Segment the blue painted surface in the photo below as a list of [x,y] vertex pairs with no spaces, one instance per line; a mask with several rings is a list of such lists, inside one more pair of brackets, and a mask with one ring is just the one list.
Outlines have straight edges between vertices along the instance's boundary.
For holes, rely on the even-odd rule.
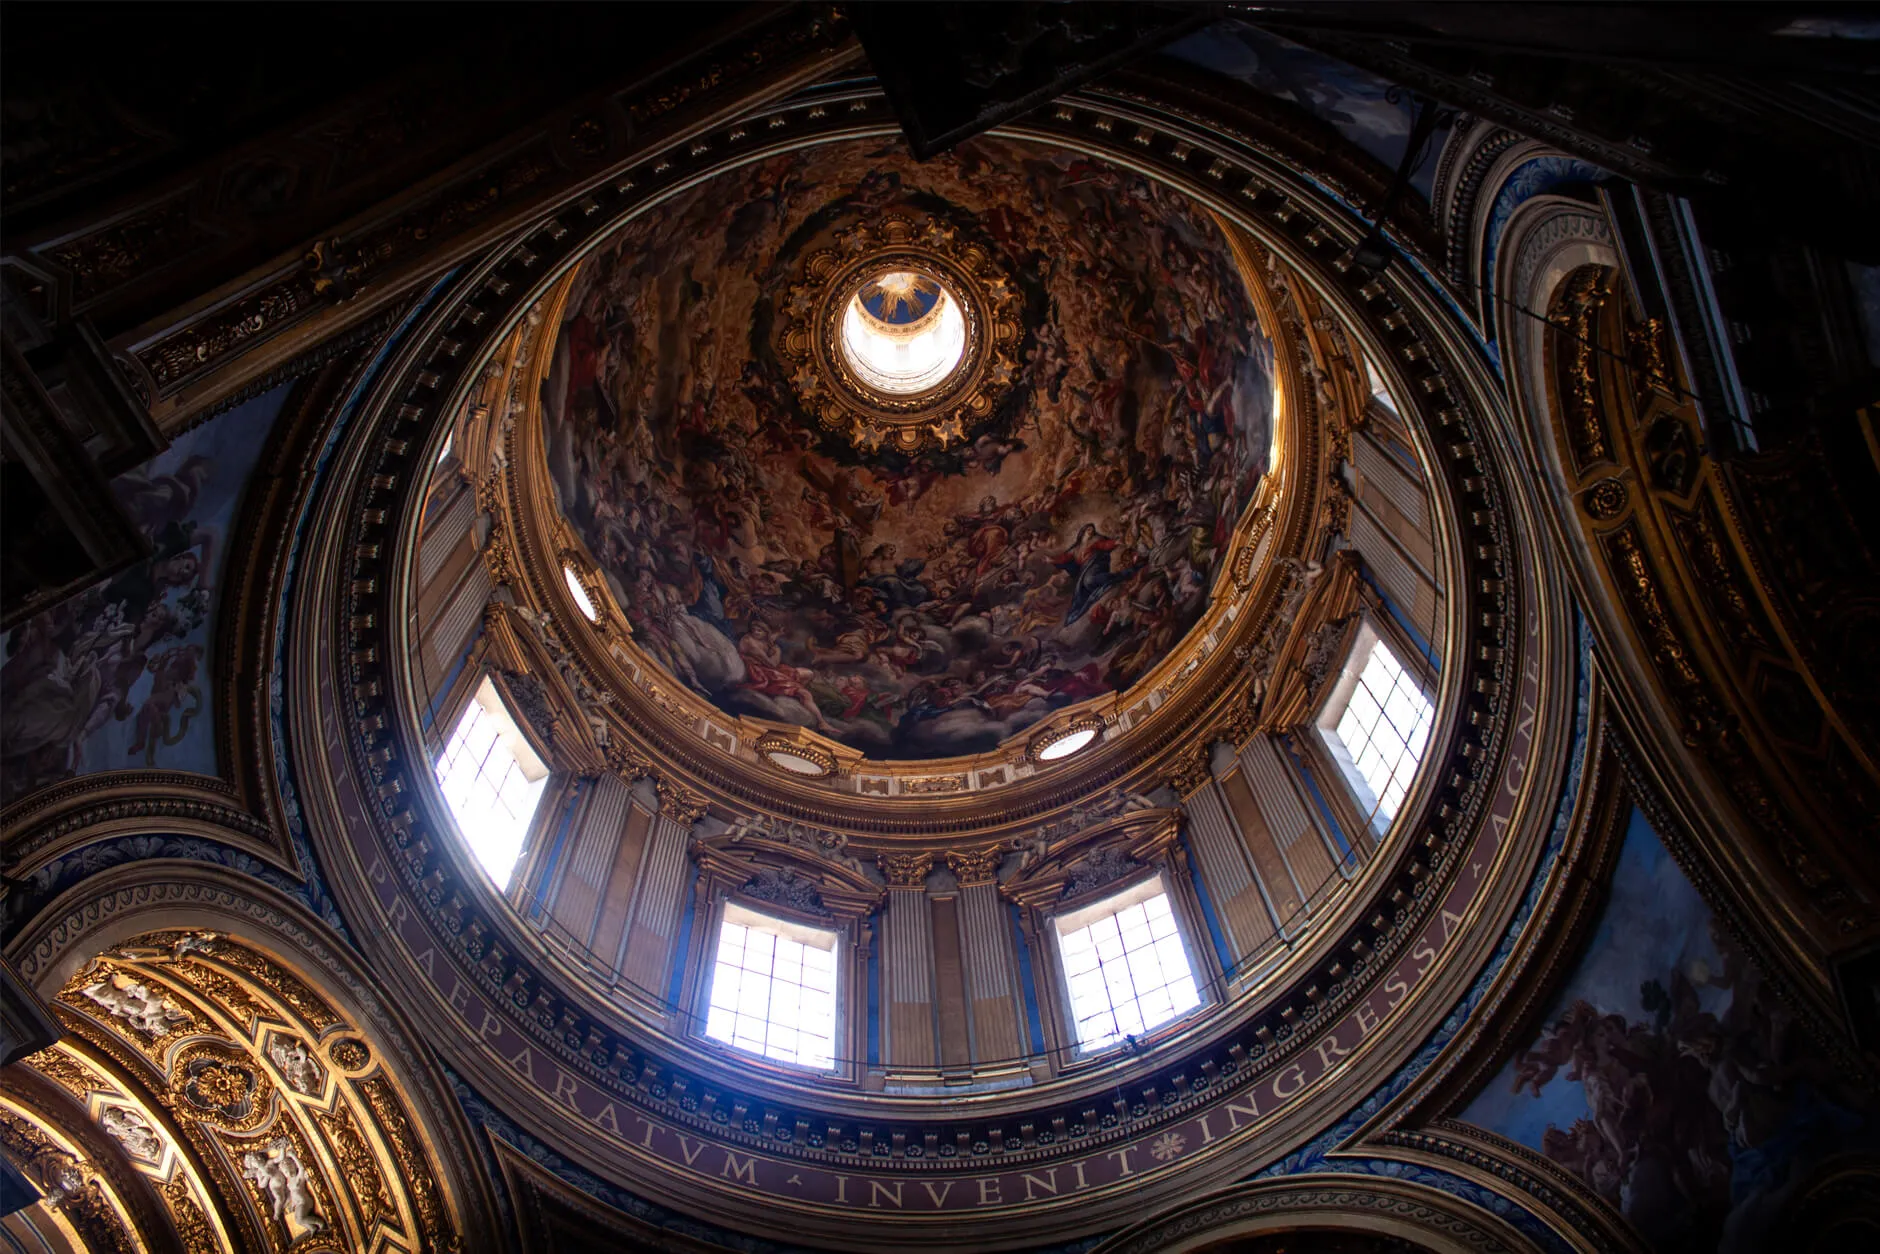
[[670,1007],[681,1008],[681,998],[685,969],[684,958],[689,954],[689,942],[696,911],[696,883],[698,876],[697,865],[688,859],[687,863],[688,871],[682,889],[685,904],[680,925],[677,944],[666,996],[667,1003]]
[[484,633],[484,627],[480,617],[473,631],[462,648],[442,682],[437,688],[422,714],[421,730],[428,733],[435,724],[436,716],[467,664],[471,655]]
[[[870,948],[867,971],[867,1062],[871,1067],[881,1065],[880,1046],[880,988],[881,980],[879,954],[880,946],[878,942]],[[877,925],[877,937],[881,933]]]
[[1314,774],[1297,748],[1289,734],[1280,738],[1312,797],[1329,833],[1333,839],[1340,854],[1340,865],[1348,868],[1355,865],[1355,855],[1352,847],[1334,813],[1320,789]]
[[[1393,84],[1334,57],[1303,47],[1271,32],[1230,19],[1211,25],[1167,47],[1167,54],[1234,79],[1268,95],[1300,105],[1394,172],[1405,154],[1414,120],[1415,104],[1407,91],[1391,99]],[[1449,128],[1439,126],[1411,175],[1411,185],[1427,200],[1432,190],[1438,157]]]
[[1432,645],[1404,611],[1382,587],[1368,568],[1361,567],[1361,578],[1378,596],[1393,620],[1410,636],[1413,643],[1430,664],[1440,670],[1440,661]]
[[1234,970],[1235,963],[1223,931],[1218,921],[1209,893],[1185,831],[1179,834],[1178,839],[1192,872],[1191,877],[1204,921],[1222,971],[1229,974]]
[[112,480],[109,489],[149,549],[149,556],[0,634],[0,805],[69,778],[102,771],[159,769],[217,776],[216,734],[218,642],[215,637],[234,528],[261,449],[295,384],[287,382],[182,434],[160,455]]
[[1521,901],[1498,945],[1469,990],[1405,1064],[1345,1116],[1298,1149],[1254,1174],[1255,1179],[1319,1171],[1335,1171],[1413,1178],[1475,1201],[1513,1224],[1547,1250],[1568,1250],[1568,1244],[1546,1223],[1515,1200],[1492,1193],[1447,1173],[1380,1158],[1358,1159],[1329,1156],[1421,1077],[1460,1031],[1506,963],[1538,905],[1548,877],[1562,852],[1579,794],[1587,747],[1591,631],[1583,617],[1575,619],[1579,651],[1573,737],[1550,832]]
[[[1495,289],[1495,266],[1500,240],[1515,210],[1523,203],[1538,195],[1596,183],[1611,177],[1603,168],[1581,159],[1563,156],[1540,156],[1521,164],[1504,180],[1491,207],[1486,223],[1480,279],[1483,291],[1492,299],[1498,295]],[[1486,328],[1492,338],[1496,320],[1490,308]]]
[[1880,1113],[1873,1094],[1859,1090],[1800,1033],[1757,967],[1737,948],[1639,810],[1631,811],[1605,907],[1580,963],[1557,995],[1539,1033],[1516,1053],[1463,1112],[1464,1119],[1544,1154],[1608,1200],[1658,1248],[1757,1252],[1773,1247],[1781,1210],[1816,1165],[1836,1154],[1880,1148]]
[[1021,989],[1025,1004],[1030,1041],[1029,1048],[1030,1052],[1041,1052],[1044,1048],[1044,1035],[1030,951],[1020,924],[1020,912],[1017,905],[1008,903],[1015,947],[1020,969]]
[[586,786],[586,780],[577,777],[564,805],[561,819],[537,881],[537,888],[529,902],[529,914],[532,919],[540,919],[543,915],[543,896],[552,883],[555,872],[564,849],[581,793]]
[[[117,837],[95,842],[49,862],[0,899],[0,941],[8,940],[58,894],[93,874],[135,860],[158,858],[201,862],[241,872],[300,902],[349,943],[356,943],[327,888],[320,861],[308,838],[298,802],[297,787],[287,757],[284,696],[286,646],[292,611],[277,617],[268,684],[270,729],[275,773],[290,840],[301,870],[298,876],[286,874],[244,852],[218,841],[161,834]],[[313,487],[307,499],[317,503],[334,453],[385,363],[455,274],[441,279],[389,336],[342,405],[315,465]],[[300,558],[313,513],[310,509],[297,519],[283,574],[283,604],[292,606]]]

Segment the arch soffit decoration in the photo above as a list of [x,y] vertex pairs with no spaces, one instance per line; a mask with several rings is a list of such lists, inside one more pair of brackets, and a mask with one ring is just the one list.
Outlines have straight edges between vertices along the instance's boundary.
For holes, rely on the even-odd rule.
[[1395,1237],[1438,1254],[1481,1254],[1532,1249],[1533,1245],[1518,1229],[1480,1207],[1434,1188],[1411,1181],[1330,1173],[1306,1173],[1278,1178],[1245,1182],[1207,1192],[1112,1236],[1093,1249],[1092,1254],[1182,1254],[1211,1248],[1220,1242],[1311,1228]]
[[93,1152],[73,1165],[80,1180],[131,1178],[126,1194],[145,1194],[146,1229],[155,1217],[156,1249],[176,1238],[192,1254],[200,1250],[385,1248],[418,1251],[470,1249],[497,1224],[487,1176],[474,1159],[476,1141],[429,1054],[398,1010],[378,996],[360,960],[328,942],[329,931],[300,908],[244,875],[191,861],[113,867],[60,894],[9,946],[8,959],[54,1008],[68,1034],[58,1044],[28,1057],[0,1097],[14,1119],[82,1131]]
[[[1740,489],[1725,468],[1703,451],[1703,434],[1683,388],[1678,346],[1659,323],[1637,317],[1604,214],[1570,198],[1539,195],[1512,215],[1498,257],[1497,289],[1546,320],[1497,309],[1519,437],[1531,463],[1551,486],[1543,501],[1545,518],[1609,663],[1622,678],[1614,708],[1637,739],[1680,826],[1695,833],[1703,874],[1729,886],[1731,914],[1763,921],[1771,963],[1808,991],[1815,1013],[1836,1013],[1825,955],[1871,926],[1871,915],[1838,886],[1861,878],[1842,843],[1822,836],[1836,821],[1798,800],[1776,801],[1815,760],[1780,761],[1785,747],[1753,704],[1742,705],[1740,732],[1719,721],[1720,713],[1751,690],[1755,677],[1742,660],[1763,657],[1766,669],[1806,676],[1809,668],[1775,624],[1784,616],[1769,592],[1756,546],[1738,524]],[[1732,812],[1764,835],[1746,842],[1718,826]],[[1824,792],[1858,798],[1859,765]]]
[[[1084,1140],[1082,1157],[1027,1132],[1016,1154],[972,1167],[1005,1182],[952,1201],[931,1161],[891,1155],[889,1180],[932,1183],[933,1208],[994,1218],[1032,1190],[1019,1166],[1077,1176],[1075,1192],[1034,1200],[1024,1234],[1003,1227],[1004,1240],[1034,1240],[1113,1225],[1176,1177],[1183,1185],[1242,1174],[1348,1106],[1400,1061],[1381,1042],[1418,1040],[1471,977],[1511,912],[1516,894],[1485,889],[1525,878],[1566,745],[1561,742],[1565,629],[1543,591],[1556,577],[1543,563],[1506,571],[1501,560],[1533,527],[1519,481],[1503,478],[1509,457],[1491,379],[1440,297],[1395,272],[1377,280],[1337,267],[1361,232],[1304,179],[1267,161],[1230,125],[1199,126],[1142,98],[1084,93],[1012,135],[1075,147],[1163,178],[1278,251],[1318,297],[1345,316],[1397,395],[1413,399],[1436,506],[1458,536],[1455,623],[1448,657],[1466,695],[1446,694],[1429,785],[1409,808],[1408,839],[1375,883],[1378,920],[1324,939],[1318,968],[1190,1049],[1170,1050],[1129,1068],[1159,1095]],[[493,920],[462,854],[441,839],[435,800],[412,774],[425,770],[393,702],[400,683],[380,627],[410,555],[392,548],[427,442],[472,367],[527,308],[507,293],[540,286],[642,195],[703,177],[703,155],[748,141],[762,114],[669,153],[572,203],[464,277],[387,371],[361,423],[341,451],[337,483],[353,485],[353,496],[327,500],[326,545],[309,557],[310,585],[336,594],[294,639],[296,736],[311,825],[347,914],[384,925],[363,928],[389,980],[481,1089],[615,1179],[651,1182],[688,1209],[712,1208],[761,1224],[786,1208],[853,1215],[869,1161],[701,1119],[702,1094],[781,1116],[918,1123],[932,1114],[918,1102],[879,1098],[865,1105],[754,1079],[741,1097],[670,1064],[667,1048],[621,1034],[609,1014],[526,959],[527,943]],[[792,100],[772,112],[805,129],[838,110],[880,109],[878,97]],[[678,1145],[704,1142],[725,1171],[686,1174]],[[765,1186],[770,1173],[814,1182],[823,1195],[806,1203]],[[986,1103],[984,1116],[1017,1126],[1034,1094]],[[1150,1131],[1184,1119],[1187,1132],[1152,1156]],[[1415,977],[1416,996],[1383,993],[1389,977]],[[919,1200],[910,1188],[900,1211],[869,1210],[891,1224]],[[1223,731],[1232,711],[1217,705],[1201,717]],[[480,1016],[488,1044],[469,1048]],[[1462,733],[1464,704],[1477,725]]]

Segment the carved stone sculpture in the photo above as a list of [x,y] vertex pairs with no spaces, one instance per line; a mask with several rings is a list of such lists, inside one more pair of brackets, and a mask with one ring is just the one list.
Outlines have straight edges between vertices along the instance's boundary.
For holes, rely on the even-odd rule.
[[739,891],[748,898],[772,903],[807,914],[824,915],[827,911],[814,881],[806,876],[799,876],[793,869],[763,867]]
[[153,1161],[161,1155],[162,1140],[138,1111],[124,1107],[106,1108],[100,1117],[100,1125],[134,1157]]

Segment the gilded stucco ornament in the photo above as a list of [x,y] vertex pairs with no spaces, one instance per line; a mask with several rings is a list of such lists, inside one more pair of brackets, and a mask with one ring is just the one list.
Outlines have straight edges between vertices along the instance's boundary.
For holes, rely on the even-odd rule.
[[[604,214],[562,213],[553,251],[532,236],[530,270],[493,257],[495,270],[539,276],[530,289],[473,278],[430,311],[403,368],[387,372],[349,439],[366,468],[323,507],[349,519],[372,474],[404,476],[372,500],[386,518],[318,543],[319,557],[349,569],[322,624],[370,624],[308,646],[342,672],[338,688],[306,696],[344,737],[296,741],[307,771],[343,784],[311,800],[321,853],[343,867],[380,867],[384,881],[338,876],[336,894],[369,919],[396,908],[403,952],[430,955],[409,982],[452,1065],[495,1104],[532,1111],[593,1170],[672,1197],[682,1210],[760,1224],[838,1215],[862,1225],[857,1242],[920,1241],[917,1217],[946,1213],[948,1238],[1036,1244],[1112,1228],[1146,1204],[1254,1171],[1361,1101],[1443,1017],[1495,946],[1539,848],[1538,793],[1560,779],[1560,630],[1541,594],[1554,571],[1504,565],[1521,530],[1501,446],[1485,437],[1496,417],[1489,379],[1439,329],[1448,309],[1408,267],[1377,279],[1337,265],[1359,232],[1337,203],[1240,146],[1200,159],[1182,115],[1124,97],[1073,96],[1040,113],[1025,142],[1071,144],[1131,162],[1223,216],[1277,326],[1279,298],[1265,284],[1277,272],[1345,320],[1403,398],[1440,526],[1459,535],[1441,550],[1447,614],[1442,702],[1424,780],[1406,800],[1403,826],[1419,838],[1389,841],[1315,910],[1314,929],[1256,973],[1238,972],[1194,1022],[1109,1067],[1028,1057],[1019,1083],[976,1095],[969,1110],[913,1078],[887,1109],[864,1102],[866,1039],[851,1048],[854,1069],[810,1077],[734,1066],[673,1029],[679,1019],[592,995],[510,910],[467,878],[397,694],[407,593],[378,575],[417,514],[416,453],[394,444],[452,411],[459,387],[533,301],[564,298],[566,269],[614,227]],[[1290,621],[1326,567],[1324,434],[1316,402],[1286,390],[1267,503],[1273,506],[1247,588],[1219,579],[1220,600],[1134,689],[1102,704],[1104,741],[1045,773],[1007,753],[946,761],[880,762],[801,782],[754,760],[752,727],[663,680],[635,643],[581,628],[567,633],[570,655],[614,692],[611,737],[638,745],[659,781],[698,791],[719,815],[762,812],[845,834],[850,855],[917,861],[956,848],[1008,847],[1120,786],[1127,797],[1174,773],[1208,786],[1198,743],[1249,705],[1249,661],[1282,658]],[[870,917],[888,896],[894,918],[932,868],[893,862],[877,880],[790,846],[723,838],[693,832],[695,919],[774,865],[817,878],[822,903],[844,922],[856,963],[875,952]],[[1089,851],[1110,848],[1191,895],[1183,811],[1153,804],[1068,832],[1001,883],[1001,896],[1035,915],[1056,907]],[[503,470],[524,595],[539,613],[572,622],[553,519],[527,512],[551,489],[545,472],[519,454]],[[1288,390],[1317,330],[1299,317],[1274,346]],[[726,140],[717,148],[672,150],[670,176],[703,180]],[[792,107],[787,143],[805,145],[819,119]],[[1030,1199],[1021,1231],[1010,1218],[1054,1168],[1060,1193]],[[362,789],[348,783],[379,753],[396,762]],[[870,1188],[899,1186],[900,1207],[867,1209]],[[526,409],[517,417],[516,450],[543,436]],[[685,970],[709,940],[693,925]],[[442,334],[460,348],[455,358],[432,348]],[[762,118],[739,123],[768,138]]]
[[[868,219],[836,232],[829,244],[802,257],[777,313],[776,349],[804,411],[869,455],[887,449],[908,455],[929,446],[944,448],[968,441],[996,411],[1021,374],[1022,304],[1018,288],[1000,268],[991,248],[942,218],[891,213]],[[869,305],[880,308],[883,281],[905,280],[930,302],[910,311],[921,315],[904,329],[932,337],[941,331],[925,324],[957,309],[959,345],[951,366],[934,370],[916,391],[892,391],[844,346],[845,317],[854,322],[852,310],[884,336],[904,328],[866,312]],[[903,303],[890,299],[889,309],[900,309]]]

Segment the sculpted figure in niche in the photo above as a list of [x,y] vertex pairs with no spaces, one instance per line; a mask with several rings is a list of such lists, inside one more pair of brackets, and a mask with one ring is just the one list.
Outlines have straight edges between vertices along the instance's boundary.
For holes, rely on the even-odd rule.
[[254,1184],[270,1205],[272,1218],[282,1223],[292,1234],[324,1231],[327,1223],[318,1215],[306,1172],[294,1148],[286,1138],[276,1138],[261,1152],[250,1151],[243,1156],[243,1176]]
[[122,1145],[131,1156],[153,1161],[161,1155],[162,1141],[139,1112],[128,1108],[113,1107],[105,1110],[100,1118],[100,1125]]
[[113,973],[108,978],[95,981],[81,990],[83,995],[136,1030],[153,1037],[165,1035],[176,1025],[188,1020],[188,1015],[176,1006],[167,995],[154,993],[145,985],[121,973]]
[[277,1037],[270,1042],[268,1051],[271,1059],[292,1088],[306,1096],[316,1096],[321,1092],[324,1076],[321,1068],[300,1040]]

